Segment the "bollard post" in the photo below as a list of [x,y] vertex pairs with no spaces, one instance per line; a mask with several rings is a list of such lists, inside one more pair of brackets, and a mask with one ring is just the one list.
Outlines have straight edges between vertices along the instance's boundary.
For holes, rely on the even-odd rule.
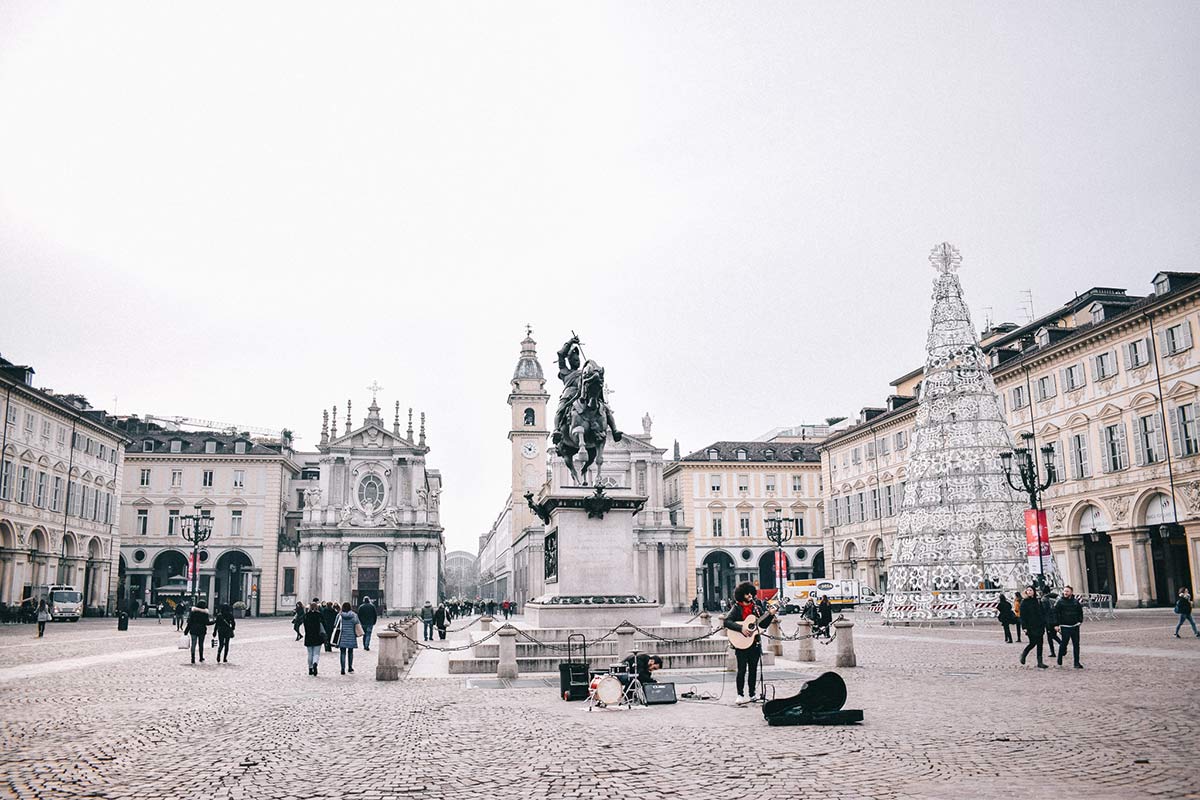
[[774,617],[769,627],[767,632],[772,638],[768,640],[770,643],[770,649],[775,656],[782,657],[783,653],[782,631],[779,622],[778,617]]
[[833,624],[836,633],[835,644],[836,648],[835,659],[835,667],[856,667],[856,659],[853,638],[853,622],[846,620],[841,620]]
[[798,656],[797,660],[803,662],[813,662],[816,660],[815,655],[815,648],[811,637],[812,631],[812,625],[811,621],[807,619],[802,619],[799,624],[798,634],[801,637],[798,642],[799,646]]
[[516,658],[516,630],[510,626],[506,625],[499,629],[499,659],[497,671],[497,676],[501,678],[515,679],[519,677],[518,665]]
[[481,629],[482,632],[486,633],[491,631],[491,626],[494,621],[494,619],[490,616],[485,615],[480,617]]
[[378,634],[379,650],[376,671],[376,681],[394,681],[398,679],[401,662],[400,634],[390,630],[384,630]]
[[619,661],[625,658],[634,648],[634,628],[626,625],[622,625],[616,629],[617,641],[617,660]]

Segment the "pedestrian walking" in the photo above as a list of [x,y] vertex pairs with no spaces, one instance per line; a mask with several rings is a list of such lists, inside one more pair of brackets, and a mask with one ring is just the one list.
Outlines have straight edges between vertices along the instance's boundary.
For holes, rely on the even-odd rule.
[[1064,586],[1062,597],[1055,604],[1056,619],[1059,625],[1060,637],[1057,665],[1061,666],[1066,652],[1068,641],[1073,645],[1073,666],[1077,669],[1084,668],[1080,662],[1080,627],[1083,620],[1083,609],[1078,599],[1074,595],[1072,586]]
[[1013,606],[1004,593],[1001,593],[998,598],[998,617],[999,621],[1003,627],[1005,640],[1006,643],[1013,643],[1011,627],[1017,620],[1013,613]]
[[228,604],[223,604],[218,610],[214,624],[214,630],[217,642],[217,663],[221,662],[223,653],[225,663],[228,663],[229,642],[233,638],[236,625],[232,607]]
[[298,601],[294,609],[292,625],[296,634],[296,641],[300,641],[303,637],[301,633],[301,628],[304,622],[306,614],[306,610],[304,604]]
[[817,606],[817,629],[813,635],[819,634],[829,638],[831,635],[832,613],[832,607],[830,602],[828,596],[822,596]]
[[358,616],[353,610],[350,602],[344,602],[335,625],[335,638],[339,649],[339,656],[341,668],[341,674],[354,673],[353,664],[354,651],[357,647],[358,637],[362,631]]
[[438,631],[438,638],[445,641],[448,622],[448,614],[445,604],[439,604],[434,613],[433,622]]
[[196,663],[197,649],[199,650],[199,659],[202,664],[204,660],[204,642],[208,627],[211,623],[206,600],[200,600],[190,612],[183,632],[190,636],[190,643],[191,663]]
[[1190,624],[1194,634],[1200,638],[1200,633],[1192,616],[1193,605],[1190,591],[1186,588],[1181,588],[1178,593],[1177,600],[1174,609],[1175,613],[1180,617],[1174,634],[1176,638],[1180,638],[1179,631],[1185,620]]
[[162,599],[156,606],[157,624],[161,624],[162,619],[167,610],[166,605],[166,601]]
[[1015,620],[1015,628],[1016,642],[1019,643],[1022,641],[1021,635],[1022,627],[1020,616],[1021,598],[1021,592],[1014,592],[1014,596],[1012,604],[1013,615]]
[[1024,666],[1028,654],[1036,648],[1037,658],[1037,667],[1044,669],[1048,668],[1043,659],[1043,638],[1045,630],[1041,607],[1032,587],[1028,587],[1024,590],[1023,597],[1020,603],[1020,612],[1021,622],[1026,631],[1028,642],[1020,657],[1020,663]]
[[337,618],[338,612],[333,603],[328,601],[322,605],[321,611],[325,628],[330,637],[325,641],[325,652],[332,652],[333,643],[332,635]]
[[175,604],[173,611],[174,624],[177,631],[182,631],[185,615],[184,604],[182,600],[178,600]]
[[51,620],[52,616],[49,610],[46,600],[43,598],[39,601],[36,612],[37,632],[37,638],[43,638],[45,629],[47,622]]
[[426,600],[420,612],[423,626],[423,641],[432,641],[433,637],[433,630],[434,610],[430,601]]
[[358,607],[357,614],[362,627],[363,647],[364,651],[370,651],[370,643],[373,628],[377,622],[378,616],[377,610],[369,597],[365,597],[362,604]]
[[1055,644],[1061,645],[1057,632],[1057,619],[1055,605],[1058,595],[1052,591],[1046,590],[1039,601],[1043,615],[1043,623],[1045,627],[1045,636],[1050,658],[1055,658]]
[[314,598],[303,616],[303,640],[307,655],[309,674],[317,677],[318,671],[319,656],[322,648],[328,641],[330,633],[325,629],[321,606],[318,598]]

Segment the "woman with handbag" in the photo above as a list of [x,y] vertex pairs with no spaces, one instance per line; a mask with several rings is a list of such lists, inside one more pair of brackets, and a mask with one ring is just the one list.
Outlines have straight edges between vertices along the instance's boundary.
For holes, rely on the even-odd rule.
[[306,612],[305,605],[301,602],[297,602],[294,611],[292,624],[296,635],[296,641],[300,641],[303,637],[301,633],[301,627],[304,623]]
[[232,608],[229,604],[223,604],[218,610],[214,625],[214,633],[217,643],[217,663],[221,662],[223,653],[225,663],[228,663],[229,642],[234,636],[234,630],[236,626]]
[[304,643],[307,653],[307,658],[310,675],[317,676],[319,657],[322,647],[326,645],[329,640],[328,633],[325,628],[324,621],[319,601],[315,597],[304,616],[303,624],[304,638]]
[[354,651],[357,647],[358,638],[363,632],[358,616],[353,610],[350,602],[344,602],[334,628],[334,635],[330,638],[339,648],[339,654],[342,674],[353,673],[353,661]]
[[191,663],[196,663],[196,652],[199,648],[200,663],[204,663],[204,646],[207,629],[211,623],[206,600],[199,600],[195,607],[190,612],[184,630],[185,635],[190,636]]
[[36,613],[37,631],[36,638],[43,638],[46,625],[51,619],[51,615],[46,601],[43,597],[39,602]]

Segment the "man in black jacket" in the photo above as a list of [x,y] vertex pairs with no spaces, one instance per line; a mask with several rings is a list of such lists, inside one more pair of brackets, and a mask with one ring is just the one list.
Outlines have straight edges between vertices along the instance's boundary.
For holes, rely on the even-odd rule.
[[332,635],[333,629],[339,613],[332,603],[327,602],[321,606],[321,613],[324,625],[324,629],[326,634],[326,639],[324,646],[326,652],[332,652],[332,643],[328,637]]
[[[765,605],[757,600],[757,588],[748,581],[737,585],[734,594],[735,600],[725,618],[723,627],[739,632],[744,632],[742,623],[748,616],[755,616],[760,629],[770,625],[773,614],[766,611]],[[735,648],[737,671],[735,681],[739,703],[755,697],[758,666],[762,654],[761,639],[757,634],[750,645],[744,648]],[[743,692],[748,687],[748,695]]]
[[1020,603],[1020,621],[1027,633],[1028,644],[1020,656],[1020,663],[1024,666],[1028,654],[1036,647],[1037,655],[1037,668],[1049,668],[1043,661],[1043,645],[1044,621],[1041,607],[1032,587],[1027,587],[1023,593],[1023,597]]
[[1056,618],[1059,625],[1060,635],[1059,650],[1056,663],[1061,667],[1066,651],[1068,642],[1072,643],[1073,651],[1074,668],[1082,669],[1079,656],[1080,646],[1080,627],[1083,620],[1083,610],[1079,600],[1075,597],[1071,586],[1065,586],[1062,597],[1055,604]]
[[1055,658],[1055,643],[1062,645],[1056,631],[1058,623],[1055,604],[1058,596],[1053,592],[1047,589],[1039,600],[1043,614],[1043,623],[1045,627],[1045,636],[1050,658]]
[[370,597],[365,597],[362,603],[357,610],[358,616],[363,629],[363,642],[364,650],[369,652],[370,648],[371,637],[373,628],[378,619],[378,614],[374,605],[371,601]]

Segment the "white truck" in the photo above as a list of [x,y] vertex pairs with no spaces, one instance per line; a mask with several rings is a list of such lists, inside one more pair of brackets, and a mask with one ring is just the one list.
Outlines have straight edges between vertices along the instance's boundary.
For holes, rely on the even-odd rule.
[[834,610],[869,604],[883,599],[881,595],[872,588],[857,580],[847,579],[809,579],[787,581],[786,597],[790,598],[789,609],[794,605],[798,611],[810,598],[817,603],[821,597],[827,597]]
[[32,595],[35,605],[43,596],[47,601],[52,620],[56,621],[63,620],[78,621],[83,615],[83,600],[81,592],[75,587],[71,585],[58,584],[36,587]]

